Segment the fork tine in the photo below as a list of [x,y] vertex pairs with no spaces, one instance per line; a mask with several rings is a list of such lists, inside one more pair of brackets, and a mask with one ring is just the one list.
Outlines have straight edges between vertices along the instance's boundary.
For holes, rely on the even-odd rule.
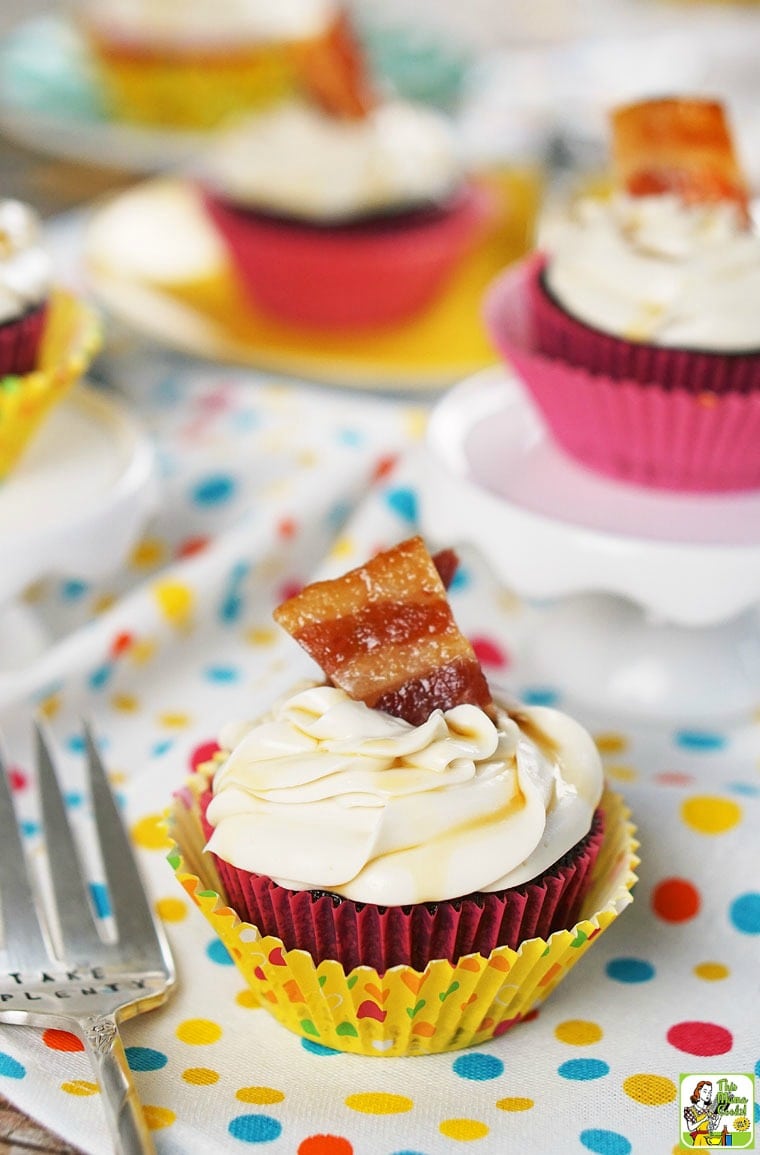
[[5,947],[10,971],[31,971],[41,969],[48,962],[49,954],[38,914],[37,904],[27,874],[25,853],[18,827],[5,765],[0,755],[0,880],[0,904],[2,912]]
[[96,953],[100,955],[107,953],[106,946],[98,933],[93,914],[88,887],[83,874],[80,860],[72,834],[49,748],[41,724],[35,722],[38,783],[51,879],[61,938],[62,957],[77,963],[87,961]]
[[169,949],[164,937],[163,929],[151,910],[131,844],[120,815],[96,744],[89,726],[83,722],[91,798],[101,845],[103,861],[112,909],[118,928],[118,952],[123,961],[139,961],[145,965],[152,962],[160,969],[170,965]]

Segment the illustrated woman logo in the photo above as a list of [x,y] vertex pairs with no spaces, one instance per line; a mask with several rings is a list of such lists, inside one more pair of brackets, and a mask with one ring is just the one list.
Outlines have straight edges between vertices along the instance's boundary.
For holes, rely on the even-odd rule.
[[690,1097],[692,1105],[684,1108],[684,1116],[687,1128],[691,1136],[694,1147],[725,1146],[727,1129],[725,1126],[722,1132],[716,1134],[722,1115],[716,1108],[717,1097],[713,1099],[713,1084],[707,1080],[700,1080],[696,1085]]

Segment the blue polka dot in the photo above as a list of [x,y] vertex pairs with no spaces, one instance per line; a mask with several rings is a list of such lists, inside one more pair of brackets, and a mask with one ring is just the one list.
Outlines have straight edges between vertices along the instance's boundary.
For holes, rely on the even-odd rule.
[[451,581],[449,589],[454,593],[464,590],[471,584],[471,576],[465,567],[459,565],[456,570]]
[[90,687],[95,690],[104,688],[108,684],[112,677],[114,672],[114,665],[111,662],[98,668],[91,673],[88,680]]
[[151,756],[163,756],[173,748],[175,740],[167,738],[154,743],[150,749]]
[[751,797],[760,796],[760,787],[752,783],[744,782],[729,783],[728,789],[734,793],[744,796]]
[[108,917],[111,913],[111,907],[109,894],[106,886],[102,883],[89,883],[89,889],[96,915],[102,918]]
[[245,603],[240,591],[241,586],[250,572],[250,567],[248,563],[240,562],[233,566],[228,577],[227,588],[222,597],[219,610],[220,619],[227,624],[237,621],[242,615]]
[[589,1081],[606,1076],[609,1072],[609,1065],[602,1060],[586,1058],[567,1060],[558,1067],[558,1074],[564,1078],[576,1081]]
[[220,965],[234,965],[233,959],[224,944],[218,939],[214,939],[206,946],[206,956],[213,962]]
[[453,1071],[462,1078],[475,1081],[484,1081],[496,1078],[503,1074],[504,1064],[502,1060],[493,1055],[478,1053],[468,1053],[457,1057],[453,1063]]
[[362,445],[365,439],[363,433],[359,430],[350,428],[337,431],[336,438],[338,442],[348,446],[354,447]]
[[272,1141],[281,1135],[282,1127],[279,1121],[271,1116],[249,1114],[235,1117],[230,1122],[228,1126],[229,1133],[235,1138],[244,1142],[253,1143],[263,1143]]
[[710,751],[722,749],[726,744],[725,736],[716,732],[689,729],[678,731],[675,736],[675,744],[692,751]]
[[316,1055],[326,1057],[341,1054],[338,1050],[328,1047],[305,1038],[301,1040],[302,1048]]
[[598,1155],[629,1155],[632,1149],[631,1143],[621,1134],[607,1130],[595,1129],[590,1129],[582,1131],[579,1137],[581,1142],[586,1149]]
[[260,415],[257,411],[249,409],[242,409],[229,415],[230,425],[239,431],[248,431],[257,428],[261,425],[261,419]]
[[223,684],[227,684],[238,681],[241,677],[239,668],[229,666],[213,666],[207,667],[203,674],[204,678],[208,681]]
[[0,1052],[0,1076],[5,1076],[10,1078],[21,1079],[26,1075],[26,1070],[24,1066],[11,1056],[4,1052]]
[[411,523],[416,522],[418,509],[416,492],[409,488],[398,488],[387,491],[386,500],[390,510],[406,521]]
[[67,739],[66,744],[67,748],[72,752],[76,754],[80,754],[84,753],[86,746],[84,738],[81,734],[73,734]]
[[181,388],[177,379],[173,377],[163,379],[157,384],[153,392],[155,400],[165,406],[170,407],[174,405],[180,399],[184,392]]
[[218,506],[231,500],[234,495],[237,486],[234,477],[226,474],[214,474],[204,478],[193,487],[191,494],[192,499],[195,504],[203,506]]
[[62,582],[60,589],[60,593],[63,600],[73,602],[81,599],[87,593],[89,586],[84,582],[79,580],[72,579]]
[[24,836],[31,837],[39,833],[40,827],[37,822],[30,820],[25,820],[20,823],[20,828]]
[[760,1104],[756,1102],[754,1105],[754,1121],[756,1124],[760,1124]]
[[729,918],[736,929],[745,934],[760,934],[760,892],[749,892],[735,899],[729,908]]
[[754,1073],[757,1078],[760,1078],[760,1058],[756,1063],[754,1069]]
[[392,1155],[425,1155],[421,1152],[416,1150],[407,1149],[401,1151],[393,1152]]
[[83,795],[77,791],[69,791],[64,794],[64,800],[67,807],[71,809],[75,809],[81,806],[83,801]]
[[645,960],[634,958],[621,957],[609,961],[606,966],[606,972],[608,977],[616,981],[626,983],[637,983],[649,981],[654,978],[656,972],[654,966]]
[[328,512],[326,516],[326,524],[336,530],[340,529],[348,518],[352,511],[350,504],[344,501],[339,501],[334,504]]
[[168,1057],[162,1052],[147,1047],[134,1046],[125,1048],[125,1052],[129,1066],[134,1071],[152,1071],[161,1069],[167,1065]]
[[531,687],[525,687],[520,694],[521,699],[528,705],[539,705],[554,706],[559,700],[559,695],[557,691],[551,687],[533,686]]

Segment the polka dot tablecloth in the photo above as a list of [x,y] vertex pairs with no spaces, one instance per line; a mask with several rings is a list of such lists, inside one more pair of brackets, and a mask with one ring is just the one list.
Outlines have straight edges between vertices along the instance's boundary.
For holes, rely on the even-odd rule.
[[[92,720],[157,910],[169,933],[179,968],[179,991],[164,1008],[123,1025],[127,1054],[159,1155],[265,1151],[277,1155],[451,1155],[457,1151],[666,1155],[680,1148],[679,1081],[682,1073],[760,1073],[760,855],[760,709],[730,728],[629,725],[616,718],[583,716],[602,751],[609,783],[627,799],[638,829],[642,860],[634,901],[535,1014],[493,1042],[463,1052],[407,1059],[360,1058],[333,1051],[279,1027],[244,986],[228,954],[172,876],[162,818],[172,793],[212,749],[222,722],[254,715],[313,666],[271,620],[273,605],[314,576],[343,570],[417,529],[414,448],[424,432],[425,409],[403,400],[338,393],[163,357],[129,386],[129,399],[156,443],[161,466],[162,504],[118,573],[92,586],[74,577],[47,580],[26,598],[56,640],[40,660],[0,684],[0,716],[16,799],[31,854],[41,853],[32,786],[30,713],[43,711],[57,747],[71,812],[86,818],[79,718]],[[67,1031],[0,1026],[0,1091],[91,1155],[110,1150],[97,1087],[78,1038]],[[497,584],[481,558],[464,549],[451,597],[457,619],[471,638],[489,676],[528,701],[564,704],[555,686],[526,683],[521,671],[521,642],[540,606],[523,604]],[[108,896],[93,866],[93,900],[106,917]]]

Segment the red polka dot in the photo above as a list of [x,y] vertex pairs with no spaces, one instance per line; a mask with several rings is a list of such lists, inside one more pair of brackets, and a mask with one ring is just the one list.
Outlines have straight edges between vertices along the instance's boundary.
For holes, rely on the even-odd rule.
[[112,657],[117,657],[126,652],[133,645],[133,636],[127,632],[117,634],[111,643],[110,648],[110,653]]
[[732,1033],[715,1023],[693,1021],[676,1024],[668,1030],[666,1038],[671,1045],[685,1053],[702,1057],[723,1054],[731,1050],[733,1043]]
[[209,543],[208,537],[202,536],[195,536],[186,539],[177,546],[176,553],[177,557],[182,558],[192,557],[206,549]]
[[297,1150],[297,1155],[353,1155],[353,1146],[347,1139],[329,1134],[317,1134],[306,1138],[301,1142]]
[[373,478],[375,481],[380,480],[388,476],[394,468],[398,459],[398,455],[387,455],[379,458],[375,466],[373,473]]
[[690,785],[694,780],[693,776],[686,773],[674,771],[665,771],[655,776],[655,781],[660,784],[674,786],[683,786]]
[[212,740],[198,745],[192,752],[190,756],[190,766],[193,771],[197,770],[202,763],[209,761],[220,748],[218,743]]
[[493,640],[487,638],[471,637],[471,643],[478,659],[481,663],[494,667],[505,669],[511,665],[511,660],[508,654]]
[[11,767],[8,773],[8,779],[12,790],[16,791],[20,791],[26,788],[29,783],[28,776],[24,771],[17,767]]
[[278,535],[285,540],[293,538],[297,531],[297,525],[296,520],[290,517],[280,519],[277,528]]
[[84,1044],[77,1036],[70,1032],[58,1029],[48,1029],[43,1032],[42,1038],[44,1043],[48,1048],[59,1051],[68,1052],[84,1051]]
[[653,890],[651,900],[652,909],[656,915],[666,922],[677,923],[686,921],[694,917],[699,911],[701,904],[700,894],[694,885],[685,879],[677,878],[669,878],[661,881]]
[[303,585],[293,581],[286,583],[280,588],[278,600],[279,602],[283,602],[299,594],[303,588]]

